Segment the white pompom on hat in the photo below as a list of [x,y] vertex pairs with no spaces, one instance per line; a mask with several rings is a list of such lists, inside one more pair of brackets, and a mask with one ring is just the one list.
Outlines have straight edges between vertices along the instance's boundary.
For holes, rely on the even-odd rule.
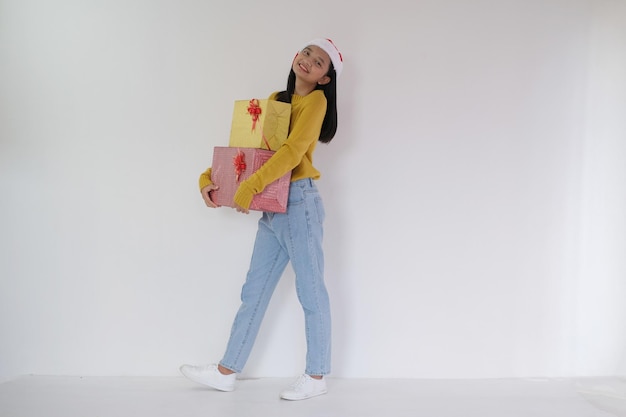
[[343,60],[342,55],[331,39],[323,38],[317,38],[307,43],[302,49],[312,45],[318,46],[328,54],[333,64],[337,77],[338,79],[343,69]]

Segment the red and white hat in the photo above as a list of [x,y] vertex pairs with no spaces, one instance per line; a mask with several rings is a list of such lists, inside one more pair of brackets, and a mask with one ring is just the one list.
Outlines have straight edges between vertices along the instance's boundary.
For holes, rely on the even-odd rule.
[[333,64],[337,77],[338,79],[343,69],[343,60],[342,55],[331,39],[323,38],[317,38],[307,43],[303,49],[307,46],[315,45],[319,47],[326,52],[329,56]]

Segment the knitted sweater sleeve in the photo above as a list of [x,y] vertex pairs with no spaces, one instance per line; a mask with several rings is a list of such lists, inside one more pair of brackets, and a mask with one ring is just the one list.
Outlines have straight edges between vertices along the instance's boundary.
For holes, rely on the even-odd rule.
[[211,174],[212,168],[210,167],[200,175],[199,180],[199,186],[200,190],[205,187],[211,184],[212,184],[211,178]]
[[292,100],[298,100],[297,109],[292,109],[292,120],[288,137],[285,142],[267,162],[246,180],[240,184],[234,196],[235,203],[248,210],[254,195],[263,191],[266,186],[298,166],[309,149],[316,144],[319,137],[327,106],[326,98],[323,92],[318,89],[304,97],[294,96]]

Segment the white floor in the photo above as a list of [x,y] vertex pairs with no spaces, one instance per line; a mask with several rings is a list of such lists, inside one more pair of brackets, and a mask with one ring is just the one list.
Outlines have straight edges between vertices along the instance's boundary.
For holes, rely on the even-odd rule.
[[278,399],[278,393],[291,379],[252,379],[239,381],[237,391],[230,393],[223,393],[203,388],[181,377],[61,377],[25,376],[0,385],[0,417],[192,417],[196,416],[267,417],[295,416],[300,417],[389,417],[394,416],[457,417],[589,417],[626,416],[626,380],[615,378],[530,380],[526,379],[480,380],[414,380],[340,379],[328,378],[328,395],[298,402],[289,402]]

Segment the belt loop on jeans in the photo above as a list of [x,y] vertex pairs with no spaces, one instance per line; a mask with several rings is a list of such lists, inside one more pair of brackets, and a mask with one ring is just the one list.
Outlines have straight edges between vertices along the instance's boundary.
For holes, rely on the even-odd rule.
[[314,188],[315,184],[313,179],[309,177],[310,178],[304,178],[296,181],[291,184],[302,188]]

